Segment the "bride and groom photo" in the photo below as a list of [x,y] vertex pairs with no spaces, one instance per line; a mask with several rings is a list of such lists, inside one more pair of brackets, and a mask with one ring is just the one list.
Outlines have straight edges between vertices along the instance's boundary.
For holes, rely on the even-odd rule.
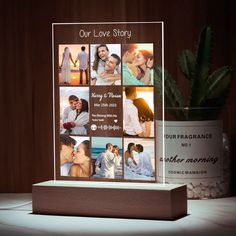
[[59,56],[58,60],[59,64],[59,84],[62,85],[88,85],[89,83],[89,47],[87,44],[83,45],[77,44],[72,44],[66,45],[62,44],[64,45],[59,45]]

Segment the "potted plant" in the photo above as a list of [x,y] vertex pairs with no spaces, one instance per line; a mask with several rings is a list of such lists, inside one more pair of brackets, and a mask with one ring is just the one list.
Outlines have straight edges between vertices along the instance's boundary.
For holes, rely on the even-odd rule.
[[226,159],[230,155],[222,147],[223,132],[222,131],[222,121],[217,118],[225,103],[230,84],[232,70],[228,65],[211,72],[211,63],[213,44],[213,33],[211,27],[204,27],[200,34],[195,55],[188,49],[182,50],[179,56],[178,61],[179,67],[190,88],[190,95],[186,102],[183,98],[182,94],[175,81],[168,72],[157,65],[155,68],[155,88],[160,100],[162,100],[162,74],[164,71],[164,96],[165,112],[169,118],[163,124],[162,121],[157,121],[157,132],[158,140],[161,140],[164,136],[165,150],[164,154],[162,142],[157,142],[158,168],[157,180],[163,181],[163,171],[162,164],[165,160],[165,178],[166,182],[188,184],[188,198],[206,198],[217,197],[226,195],[229,190],[229,169],[223,169],[223,164],[227,166]]

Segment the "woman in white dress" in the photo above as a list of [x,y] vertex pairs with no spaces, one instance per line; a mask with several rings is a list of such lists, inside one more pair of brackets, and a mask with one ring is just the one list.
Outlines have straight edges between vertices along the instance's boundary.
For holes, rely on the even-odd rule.
[[131,157],[132,153],[132,152],[135,148],[135,143],[132,142],[128,144],[127,149],[124,154],[124,158],[125,164],[128,168],[129,165],[129,158]]
[[[120,167],[121,159],[119,148],[116,144],[115,146],[114,144],[113,149],[112,151],[115,157],[115,167],[116,169],[114,170],[118,172],[117,168],[119,168]],[[122,175],[122,173],[119,174]]]
[[62,80],[64,84],[70,84],[71,80],[71,71],[70,60],[74,65],[74,62],[71,55],[70,51],[68,47],[65,47],[62,58],[61,67],[60,65],[61,69],[61,72]]
[[134,100],[133,103],[137,108],[138,110],[138,115],[140,123],[141,126],[144,134],[144,137],[154,137],[154,114],[153,112],[147,103],[143,98],[138,98]]
[[[141,154],[134,143],[129,143],[124,155],[125,159],[124,172],[124,178],[127,179],[146,180],[153,180],[153,177],[151,177],[152,173],[151,171],[151,174],[146,171],[142,171],[142,165],[147,166],[146,163],[146,158],[143,158],[145,156],[143,155],[148,156],[148,154],[142,152]],[[139,144],[136,146],[140,146]]]
[[[79,135],[87,135],[87,127],[89,120],[88,104],[87,100],[83,99],[80,99],[78,102],[76,109],[70,112],[68,116],[68,121],[65,126],[65,124],[64,123],[64,128],[68,127],[70,125],[70,134]],[[68,124],[69,122],[69,125]]]

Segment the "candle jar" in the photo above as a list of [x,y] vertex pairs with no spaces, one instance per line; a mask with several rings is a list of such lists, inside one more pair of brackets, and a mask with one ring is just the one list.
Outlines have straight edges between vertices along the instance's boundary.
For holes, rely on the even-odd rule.
[[[188,198],[193,199],[216,198],[230,195],[230,153],[229,138],[227,134],[227,130],[228,123],[223,121],[223,119],[212,119],[219,111],[215,108],[191,108],[193,109],[179,108],[167,108],[165,111],[166,117],[164,122],[160,120],[156,121],[157,139],[157,180],[160,182],[186,184]],[[174,112],[182,113],[188,119],[178,120],[171,118],[168,114]]]

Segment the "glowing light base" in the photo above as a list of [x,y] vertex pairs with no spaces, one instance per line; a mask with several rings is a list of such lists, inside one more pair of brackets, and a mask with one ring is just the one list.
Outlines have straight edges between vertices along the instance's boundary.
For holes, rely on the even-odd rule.
[[156,183],[117,183],[107,182],[67,181],[48,181],[37,184],[34,184],[32,193],[33,199],[33,214],[65,215],[83,216],[104,217],[135,218],[151,219],[174,220],[187,215],[187,202],[186,185],[172,184],[165,185]]

